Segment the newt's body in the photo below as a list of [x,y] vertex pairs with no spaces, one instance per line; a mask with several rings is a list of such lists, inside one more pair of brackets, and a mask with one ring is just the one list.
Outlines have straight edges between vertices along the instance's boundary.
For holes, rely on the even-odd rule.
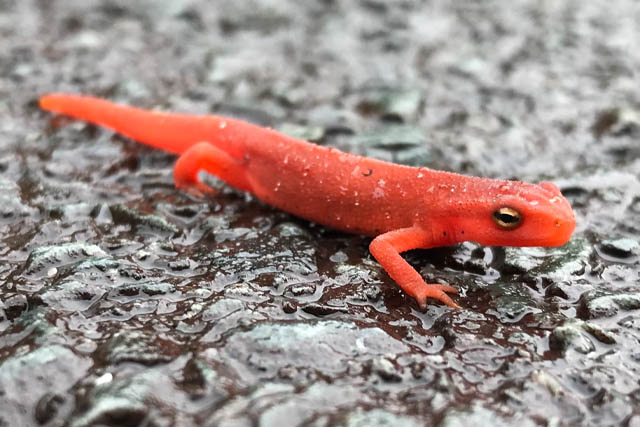
[[39,104],[45,109],[65,114],[107,127],[140,142],[181,155],[174,168],[176,186],[210,191],[197,177],[199,170],[205,170],[238,189],[250,192],[266,203],[296,215],[336,229],[373,236],[370,251],[394,280],[424,308],[427,298],[435,298],[452,307],[458,307],[445,293],[457,293],[451,286],[426,284],[422,278],[398,253],[412,249],[445,246],[468,240],[487,245],[516,246],[557,246],[567,242],[576,226],[571,207],[555,185],[548,183],[534,184],[471,177],[450,173],[398,165],[347,153],[292,138],[274,131],[225,117],[184,115],[146,111],[94,98],[60,94],[53,94],[42,97]]

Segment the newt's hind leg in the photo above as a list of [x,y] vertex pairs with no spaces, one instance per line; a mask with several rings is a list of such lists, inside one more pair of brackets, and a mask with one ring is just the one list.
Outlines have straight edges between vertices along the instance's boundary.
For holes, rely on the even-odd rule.
[[245,191],[251,191],[251,187],[247,179],[243,163],[230,155],[226,152],[207,142],[202,142],[192,146],[183,153],[178,159],[174,167],[174,181],[177,188],[204,193],[210,193],[215,192],[212,188],[201,182],[198,176],[199,171],[203,170],[219,178],[237,189]]
[[446,293],[457,294],[457,290],[450,286],[438,284],[427,284],[416,270],[401,257],[400,253],[412,249],[433,247],[434,245],[429,234],[417,227],[412,227],[388,232],[378,236],[370,243],[370,252],[387,272],[392,279],[409,295],[415,298],[421,309],[425,311],[427,298],[433,298],[452,308],[460,308]]

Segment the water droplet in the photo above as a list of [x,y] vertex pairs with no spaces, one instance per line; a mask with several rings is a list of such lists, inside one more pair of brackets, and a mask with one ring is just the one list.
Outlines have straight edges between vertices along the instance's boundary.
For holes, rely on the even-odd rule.
[[417,176],[417,178],[421,179],[424,176],[422,172],[419,172]]
[[381,188],[377,187],[373,192],[373,197],[376,198],[383,198],[385,195],[384,191]]
[[110,383],[113,379],[113,375],[110,373],[106,373],[96,379],[95,380],[94,385],[99,386]]
[[219,128],[222,129],[226,128],[227,124],[227,122],[225,121],[221,121],[219,124]]

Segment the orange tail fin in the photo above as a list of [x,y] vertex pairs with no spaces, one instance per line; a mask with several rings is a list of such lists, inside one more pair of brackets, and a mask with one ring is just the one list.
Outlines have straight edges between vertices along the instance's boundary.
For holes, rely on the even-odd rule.
[[235,120],[209,115],[192,115],[154,112],[114,103],[97,98],[65,94],[49,94],[40,98],[40,107],[45,110],[63,114],[111,129],[136,141],[167,151],[178,154],[183,152],[196,143],[206,141],[215,143],[220,130],[226,127],[227,123],[231,124]]

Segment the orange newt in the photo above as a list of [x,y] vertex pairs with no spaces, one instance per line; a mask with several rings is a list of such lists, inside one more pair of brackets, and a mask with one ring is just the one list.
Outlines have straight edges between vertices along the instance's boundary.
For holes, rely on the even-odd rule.
[[189,115],[146,111],[96,98],[64,94],[49,94],[40,99],[41,108],[70,116],[109,128],[136,141],[181,155],[174,166],[174,179],[177,187],[204,192],[213,191],[199,180],[198,173],[202,170],[218,177],[233,187],[251,193],[264,202],[300,217],[343,231],[371,236],[370,251],[392,279],[425,310],[427,297],[435,299],[453,308],[460,308],[447,294],[457,294],[455,287],[439,284],[427,284],[416,270],[401,257],[400,253],[413,249],[446,246],[465,241],[475,241],[484,245],[507,246],[558,246],[567,243],[575,227],[575,217],[569,204],[555,185],[548,182],[537,184],[473,177],[428,169],[404,166],[339,151],[300,140],[239,120],[213,115]]

